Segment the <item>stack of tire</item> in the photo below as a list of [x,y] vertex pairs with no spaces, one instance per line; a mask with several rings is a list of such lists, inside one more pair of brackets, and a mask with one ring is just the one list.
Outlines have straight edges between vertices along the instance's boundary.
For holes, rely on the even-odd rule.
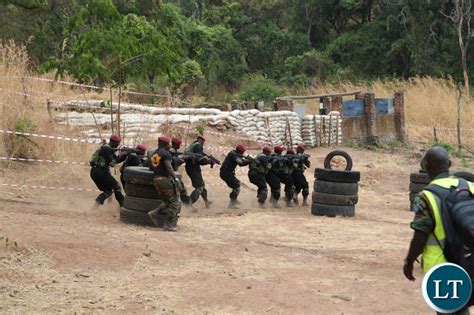
[[[152,210],[158,208],[163,204],[157,191],[154,186],[153,181],[154,173],[146,167],[133,166],[125,168],[123,175],[125,181],[125,185],[124,189],[126,194],[123,206],[120,211],[120,218],[123,222],[140,225],[154,226],[147,213]],[[162,215],[158,216],[159,227],[165,224],[166,216]]]
[[427,173],[422,170],[421,170],[417,173],[411,173],[410,176],[409,195],[410,205],[410,209],[412,209],[412,204],[416,195],[421,191],[429,184],[430,180]]
[[[313,201],[311,211],[313,215],[333,217],[338,216],[353,217],[355,214],[355,206],[358,202],[358,183],[360,180],[360,172],[356,171],[352,171],[352,160],[349,154],[344,151],[336,150],[327,155],[324,162],[324,168],[315,168],[315,175],[314,189],[312,197]],[[342,156],[346,161],[346,165],[345,170],[340,170],[332,169],[331,163],[332,159],[337,156]]]

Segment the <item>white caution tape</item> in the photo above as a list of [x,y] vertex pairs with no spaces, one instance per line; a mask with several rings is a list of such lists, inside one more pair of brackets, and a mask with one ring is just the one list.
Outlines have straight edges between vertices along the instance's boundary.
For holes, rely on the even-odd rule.
[[87,138],[88,139],[80,138],[75,138],[63,136],[59,136],[47,135],[33,133],[19,132],[7,130],[0,130],[0,133],[11,134],[27,136],[36,137],[47,139],[57,140],[70,141],[80,143],[101,144],[102,140],[101,139]]
[[21,188],[43,189],[48,190],[54,190],[71,191],[75,191],[96,192],[100,192],[99,190],[95,189],[86,189],[80,188],[62,187],[46,186],[40,185],[33,185],[15,184],[1,183],[0,186],[12,187]]
[[90,166],[90,163],[71,161],[49,160],[40,159],[24,158],[4,157],[0,157],[0,161],[12,161],[31,162],[51,163],[64,164],[83,165]]

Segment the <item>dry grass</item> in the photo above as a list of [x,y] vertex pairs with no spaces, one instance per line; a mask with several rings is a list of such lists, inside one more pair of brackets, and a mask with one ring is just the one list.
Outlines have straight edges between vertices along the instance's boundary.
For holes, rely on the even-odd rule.
[[[80,129],[58,124],[49,114],[47,110],[47,100],[60,101],[75,99],[109,99],[109,91],[99,91],[40,81],[24,78],[28,76],[39,76],[28,71],[28,56],[24,46],[18,46],[11,42],[0,44],[0,114],[1,129],[15,130],[14,125],[20,120],[31,120],[33,124],[29,131],[45,134],[75,136],[80,136]],[[407,81],[398,80],[386,81],[375,81],[369,84],[360,84],[342,83],[335,85],[328,85],[309,91],[304,91],[308,94],[332,92],[363,91],[375,92],[376,97],[392,97],[395,91],[404,91],[405,95],[406,118],[408,134],[411,140],[426,141],[431,141],[433,137],[432,132],[433,126],[453,128],[456,126],[456,94],[455,83],[448,79],[437,79],[429,78],[414,78]],[[58,141],[45,140],[31,137],[27,142],[18,142],[16,137],[10,136],[4,136],[4,141],[0,143],[0,150],[10,155],[75,160],[87,160],[94,146]],[[467,128],[473,126],[474,102],[463,103],[462,110],[462,127]],[[440,140],[455,144],[455,131],[438,131]],[[155,139],[147,139],[145,134],[133,142],[143,142],[153,145]],[[169,126],[164,126],[172,135],[179,135],[182,131]],[[470,136],[469,131],[464,131],[463,138],[467,140]],[[52,74],[41,76],[53,80]],[[123,101],[129,101],[124,96]],[[118,99],[115,94],[114,100]]]

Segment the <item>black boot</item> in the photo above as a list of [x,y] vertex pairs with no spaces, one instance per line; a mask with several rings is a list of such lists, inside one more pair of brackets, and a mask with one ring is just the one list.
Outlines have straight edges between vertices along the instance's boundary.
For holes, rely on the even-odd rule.
[[163,227],[163,230],[166,231],[174,232],[178,231],[177,227],[177,223],[178,219],[177,217],[170,217],[166,222]]
[[228,207],[230,209],[238,209],[237,204],[237,200],[235,199],[230,199],[230,201]]

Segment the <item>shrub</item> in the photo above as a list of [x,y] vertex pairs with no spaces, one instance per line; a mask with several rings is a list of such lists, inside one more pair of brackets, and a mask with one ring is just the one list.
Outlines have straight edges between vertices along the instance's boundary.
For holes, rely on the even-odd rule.
[[281,88],[272,80],[265,77],[261,75],[257,75],[250,77],[246,83],[244,88],[240,94],[240,99],[247,101],[263,101],[267,104],[271,104],[276,97],[284,95],[285,91]]

